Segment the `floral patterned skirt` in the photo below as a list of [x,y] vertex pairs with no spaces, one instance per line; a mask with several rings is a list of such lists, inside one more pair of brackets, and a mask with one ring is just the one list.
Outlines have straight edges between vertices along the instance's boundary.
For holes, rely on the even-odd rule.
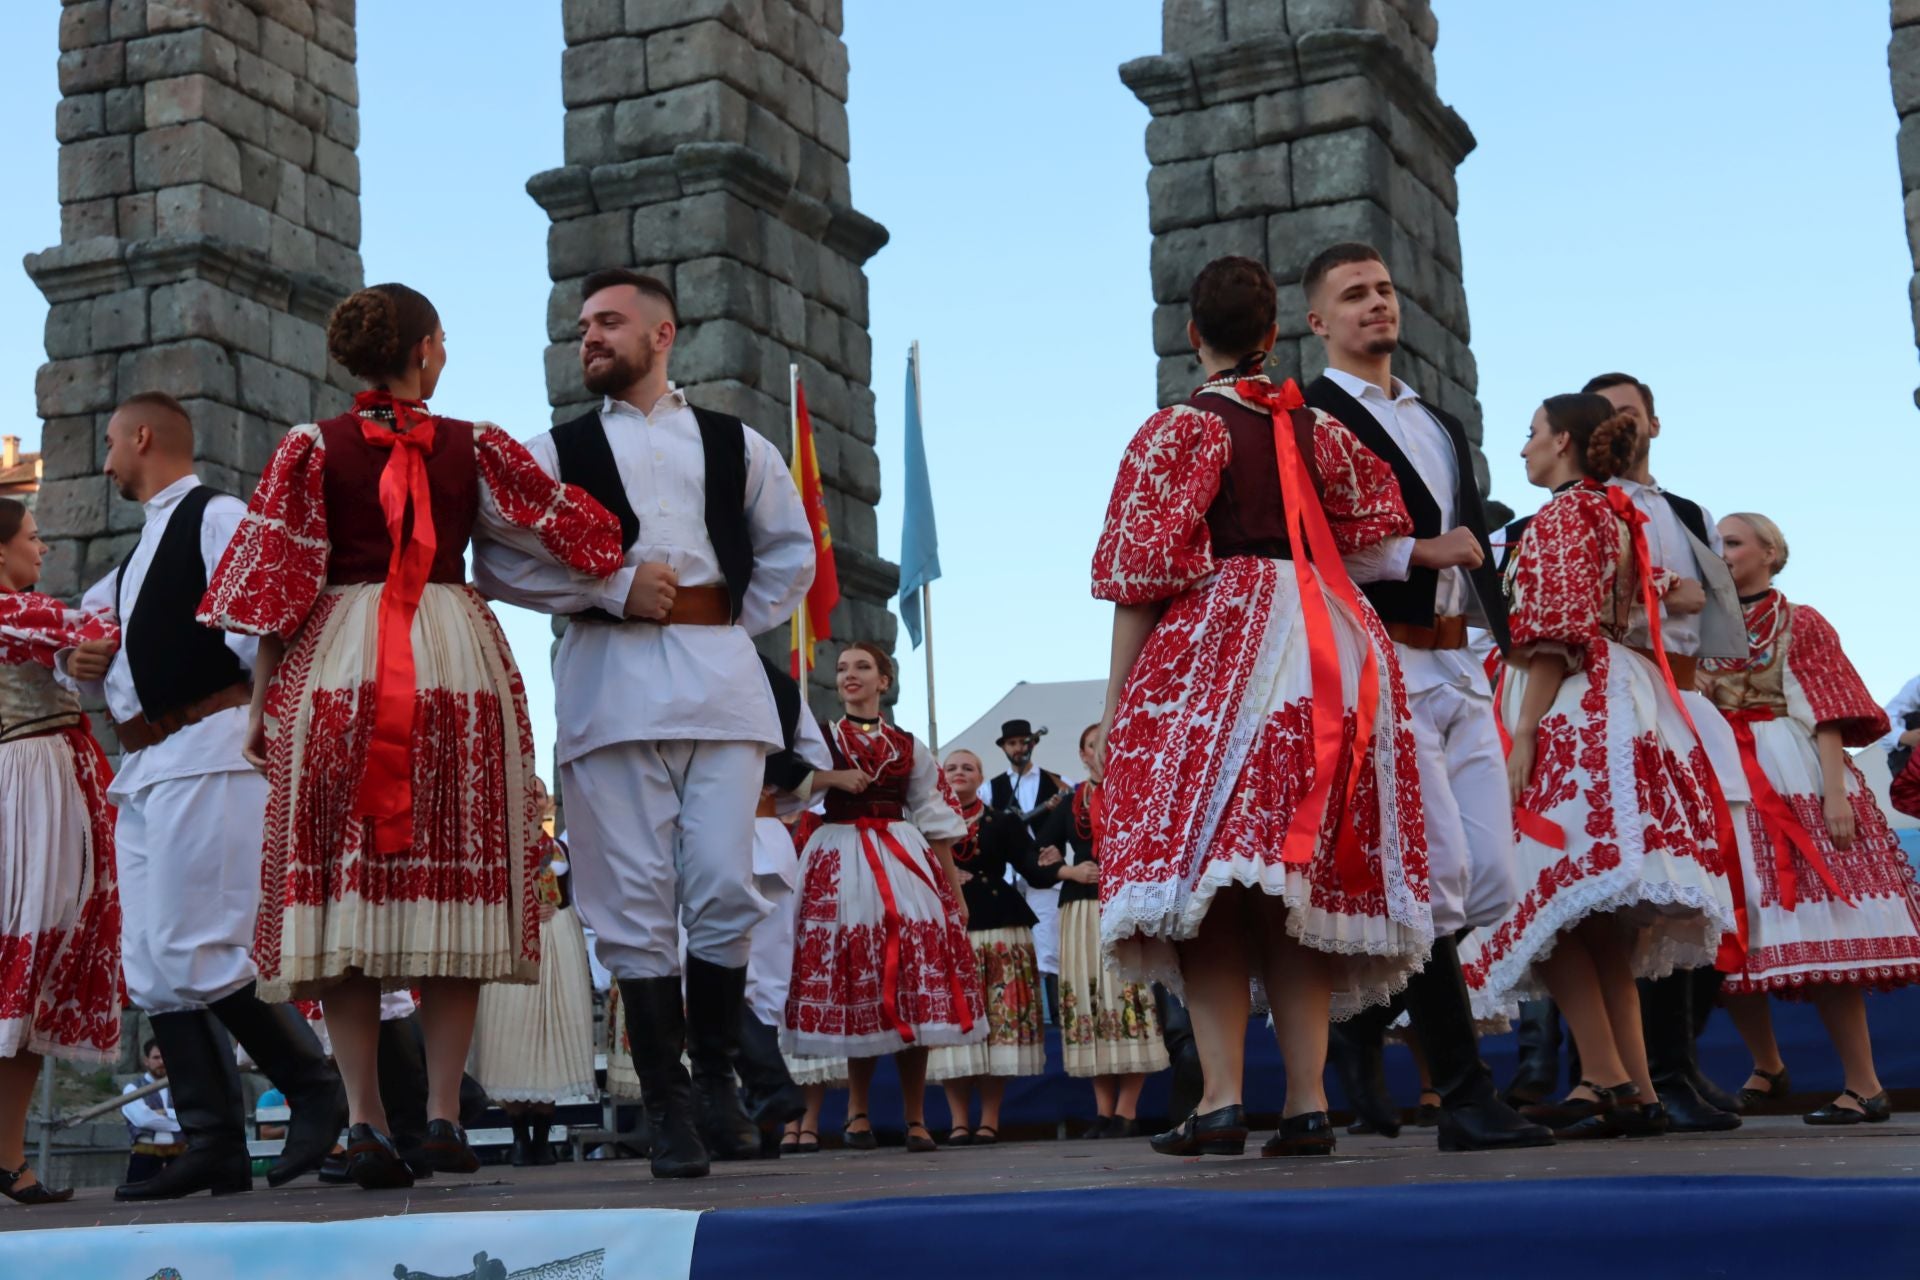
[[1042,1074],[1045,1070],[1045,1048],[1036,953],[1032,928],[1021,926],[973,932],[971,936],[985,1000],[988,1034],[984,1040],[934,1050],[928,1057],[928,1081],[935,1082],[981,1076],[1015,1077]]
[[1083,1077],[1159,1072],[1170,1064],[1162,1038],[1150,984],[1125,980],[1103,962],[1099,937],[1099,905],[1094,900],[1076,900],[1060,908],[1061,955],[1060,996],[1064,1065],[1068,1076]]
[[[1535,966],[1551,953],[1560,935],[1591,915],[1615,915],[1636,931],[1631,963],[1638,978],[1713,964],[1722,934],[1735,926],[1727,867],[1737,863],[1737,852],[1718,849],[1708,781],[1713,769],[1650,661],[1626,647],[1596,639],[1579,670],[1568,673],[1538,730],[1536,765],[1519,805],[1558,828],[1564,848],[1555,848],[1525,831],[1515,831],[1520,894],[1505,918],[1472,934],[1461,955],[1476,1018],[1496,1019],[1520,1001],[1548,994]],[[1526,674],[1514,669],[1504,684],[1501,711],[1510,727],[1516,722],[1527,683]]]
[[974,950],[942,866],[911,822],[865,825],[825,823],[812,836],[802,857],[793,964],[780,1047],[787,1056],[835,1058],[877,1056],[909,1048],[967,1044],[987,1037],[988,1023]]
[[1853,845],[1844,852],[1834,848],[1825,822],[1821,768],[1814,740],[1799,722],[1785,718],[1753,724],[1756,757],[1769,781],[1812,839],[1816,851],[1853,905],[1839,899],[1797,849],[1787,849],[1795,905],[1785,906],[1776,848],[1756,807],[1745,814],[1751,850],[1743,848],[1743,871],[1749,917],[1749,946],[1744,970],[1726,977],[1724,989],[1733,994],[1771,992],[1790,995],[1822,983],[1888,989],[1920,980],[1920,899],[1913,870],[1867,784],[1850,760],[1846,762],[1848,792],[1856,827]]
[[105,794],[112,770],[88,728],[78,727],[0,744],[0,1059],[26,1052],[81,1062],[110,1062],[118,1056],[121,1025],[121,925],[113,833],[115,813]]
[[263,999],[314,996],[352,970],[378,979],[390,990],[435,976],[532,983],[539,975],[540,935],[533,889],[537,823],[532,794],[533,746],[521,680],[504,636],[484,600],[465,585],[428,584],[411,632],[417,690],[412,735],[413,847],[395,855],[373,853],[370,823],[353,815],[373,728],[380,583],[330,587],[322,594],[275,675],[267,700],[271,794],[265,822],[261,909],[254,948]]

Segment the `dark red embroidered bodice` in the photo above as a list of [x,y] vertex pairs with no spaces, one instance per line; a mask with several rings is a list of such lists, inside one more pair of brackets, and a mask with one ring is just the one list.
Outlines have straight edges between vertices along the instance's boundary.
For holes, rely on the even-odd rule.
[[[1230,462],[1221,474],[1219,490],[1206,514],[1215,560],[1242,554],[1290,560],[1286,510],[1279,481],[1272,415],[1224,395],[1202,391],[1193,397],[1189,405],[1224,421],[1231,444]],[[1311,431],[1301,432],[1296,423],[1296,437],[1317,489],[1320,484],[1314,457]]]
[[849,823],[864,819],[900,820],[910,816],[909,784],[914,764],[915,741],[912,735],[886,723],[876,733],[864,733],[842,718],[831,726],[829,744],[835,769],[859,768],[874,780],[859,796],[836,789],[826,791],[825,816],[829,823]]
[[[345,414],[318,424],[325,450],[323,481],[330,548],[327,580],[331,585],[385,582],[393,549],[379,498],[379,482],[391,453],[364,440],[359,415]],[[464,555],[479,509],[479,478],[472,423],[435,417],[435,442],[426,459],[437,545],[428,581],[457,584],[465,581]]]

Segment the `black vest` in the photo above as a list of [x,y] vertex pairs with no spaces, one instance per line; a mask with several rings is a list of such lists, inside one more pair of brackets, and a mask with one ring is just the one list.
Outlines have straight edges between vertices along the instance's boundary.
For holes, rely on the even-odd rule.
[[224,633],[200,624],[195,617],[209,582],[199,540],[206,505],[219,492],[203,484],[188,492],[178,503],[159,542],[129,617],[120,595],[127,561],[116,570],[115,613],[125,621],[126,655],[144,716],[151,722],[250,678],[236,655],[226,644]]
[[[747,466],[744,422],[731,416],[696,407],[692,409],[700,430],[705,464],[704,481],[706,528],[730,596],[732,617],[738,619],[753,570],[753,550],[745,511]],[[623,485],[598,409],[552,429],[560,480],[583,489],[618,519],[621,527],[623,552],[631,548],[639,535],[639,522]],[[601,621],[622,621],[595,608],[579,616]]]
[[[1309,405],[1331,414],[1356,435],[1364,446],[1392,469],[1414,527],[1414,538],[1430,538],[1442,535],[1440,508],[1411,462],[1370,411],[1324,374],[1306,387],[1304,397]],[[1464,429],[1457,419],[1422,400],[1421,404],[1441,427],[1453,449],[1459,482],[1455,504],[1458,524],[1471,530],[1482,546],[1483,562],[1468,574],[1493,637],[1503,652],[1510,644],[1507,610],[1488,536],[1487,521]],[[1384,621],[1417,626],[1433,625],[1439,571],[1412,565],[1405,581],[1385,581],[1362,584],[1361,589]]]
[[760,659],[775,701],[782,729],[783,749],[767,754],[764,769],[764,783],[781,791],[792,792],[814,770],[796,752],[800,716],[807,713],[799,683],[761,654]]

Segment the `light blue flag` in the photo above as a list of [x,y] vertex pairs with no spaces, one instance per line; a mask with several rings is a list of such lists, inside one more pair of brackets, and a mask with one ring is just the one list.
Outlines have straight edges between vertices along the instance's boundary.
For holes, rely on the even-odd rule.
[[940,577],[937,538],[919,406],[920,399],[915,358],[910,351],[906,379],[904,509],[900,563],[899,613],[916,650],[923,642],[921,588]]

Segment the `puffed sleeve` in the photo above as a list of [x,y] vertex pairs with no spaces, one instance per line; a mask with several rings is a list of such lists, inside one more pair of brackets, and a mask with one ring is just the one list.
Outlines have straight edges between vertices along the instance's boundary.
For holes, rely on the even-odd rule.
[[914,758],[908,785],[908,801],[912,822],[929,841],[958,839],[966,833],[966,824],[956,807],[934,754],[925,743],[913,737]]
[[596,578],[604,578],[620,568],[622,559],[621,531],[617,518],[579,487],[558,481],[541,468],[527,448],[496,425],[481,422],[474,427],[476,458],[480,475],[480,503],[477,523],[482,536],[550,562]]
[[108,617],[69,607],[57,599],[34,591],[0,593],[0,663],[17,666],[32,663],[51,669],[59,652],[87,641],[116,637],[119,629]]
[[1551,649],[1564,655],[1570,669],[1577,668],[1598,632],[1619,548],[1619,521],[1603,501],[1577,491],[1550,502],[1530,521],[1514,559],[1512,570],[1512,603],[1509,619],[1512,641],[1508,659],[1516,666],[1526,666],[1536,649]]
[[1843,650],[1831,624],[1811,607],[1794,604],[1784,682],[1791,716],[1809,725],[1838,728],[1846,748],[1868,747],[1889,731],[1890,723],[1884,709],[1876,703]]
[[324,493],[325,448],[317,425],[301,425],[289,431],[275,451],[200,605],[198,621],[223,630],[290,639],[303,625],[325,584],[330,548]]
[[1171,598],[1211,574],[1215,568],[1206,514],[1219,490],[1221,474],[1231,455],[1226,428],[1218,417],[1184,406],[1174,406],[1152,415],[1137,432],[1122,459],[1093,561],[1093,596],[1122,605],[1150,604]]
[[1347,557],[1386,540],[1410,535],[1414,528],[1391,468],[1368,449],[1345,426],[1323,411],[1315,409],[1315,462],[1322,480],[1322,506],[1339,552]]

